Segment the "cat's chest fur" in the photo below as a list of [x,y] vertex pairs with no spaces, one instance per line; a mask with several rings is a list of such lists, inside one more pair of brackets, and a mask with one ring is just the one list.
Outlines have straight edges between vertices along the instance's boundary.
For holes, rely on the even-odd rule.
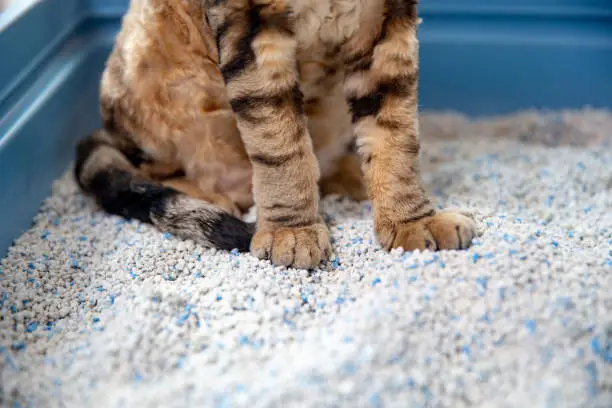
[[341,45],[363,28],[364,24],[368,26],[368,20],[375,19],[383,14],[384,0],[289,0],[296,23],[295,31],[299,50],[298,54],[305,53],[311,58],[322,57],[332,49]]

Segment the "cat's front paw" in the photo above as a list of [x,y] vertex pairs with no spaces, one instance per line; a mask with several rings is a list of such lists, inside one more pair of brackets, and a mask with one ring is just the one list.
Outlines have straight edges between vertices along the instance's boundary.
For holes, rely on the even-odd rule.
[[470,217],[458,212],[438,212],[432,216],[425,217],[415,221],[397,224],[381,222],[376,224],[376,231],[381,245],[388,250],[401,247],[407,251],[428,249],[433,250],[442,250],[465,249],[471,246],[472,240],[477,234],[477,227],[475,221]]
[[330,239],[329,231],[324,223],[318,223],[310,226],[293,228],[281,228],[270,230],[261,230],[256,232],[251,243],[251,253],[255,256],[261,259],[269,259],[274,265],[285,266],[289,266],[302,269],[310,269],[316,267],[323,261],[327,260],[332,251]]

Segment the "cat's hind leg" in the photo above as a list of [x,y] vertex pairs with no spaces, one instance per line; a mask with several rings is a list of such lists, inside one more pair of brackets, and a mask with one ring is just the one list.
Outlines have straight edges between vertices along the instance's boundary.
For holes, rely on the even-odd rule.
[[323,196],[335,194],[351,198],[356,201],[363,201],[368,199],[366,187],[362,172],[360,159],[354,154],[348,153],[338,159],[334,165],[331,173],[320,181],[320,189]]

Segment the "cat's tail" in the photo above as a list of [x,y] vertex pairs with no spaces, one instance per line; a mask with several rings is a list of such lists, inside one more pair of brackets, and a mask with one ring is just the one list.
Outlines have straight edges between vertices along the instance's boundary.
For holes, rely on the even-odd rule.
[[191,239],[206,246],[227,250],[248,251],[251,239],[255,229],[254,225],[233,216],[215,205],[188,196],[172,188],[155,183],[140,176],[135,166],[140,159],[131,151],[122,151],[103,129],[81,140],[77,147],[74,174],[81,189],[95,198],[98,203],[106,212],[153,225],[163,232],[168,232],[180,238]]

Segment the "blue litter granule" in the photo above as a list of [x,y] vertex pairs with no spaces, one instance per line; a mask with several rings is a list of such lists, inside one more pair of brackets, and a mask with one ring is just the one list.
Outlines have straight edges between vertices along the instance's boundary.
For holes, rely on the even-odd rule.
[[490,319],[489,314],[487,311],[486,313],[482,315],[479,319],[479,321],[486,323],[490,323],[491,322]]
[[176,324],[176,325],[181,326],[187,321],[191,314],[192,313],[184,313],[177,319]]
[[607,363],[612,363],[612,341],[605,341],[603,345],[602,345],[599,337],[593,337],[591,343],[592,353],[600,357]]
[[435,263],[438,259],[439,258],[438,255],[434,255],[431,260],[425,260],[424,262],[424,266],[426,266]]
[[422,392],[426,400],[429,401],[433,398],[433,396],[431,392],[427,386],[423,385],[421,388],[421,392]]
[[598,393],[598,375],[597,368],[594,362],[590,361],[585,367],[585,369],[589,377],[588,388],[588,393],[591,398],[595,397]]
[[346,375],[354,375],[359,369],[359,368],[355,363],[351,362],[348,363],[347,363],[343,366],[343,370]]
[[92,319],[93,323],[97,323],[100,322],[100,318],[99,317],[95,317]]
[[471,350],[469,346],[470,345],[463,345],[462,350],[462,351],[466,356],[469,359],[471,356]]
[[561,297],[557,297],[556,302],[558,306],[566,310],[570,310],[574,308],[575,304],[571,298],[572,297],[564,296],[559,296]]
[[551,241],[551,245],[556,248],[560,245],[559,244],[557,241]]
[[165,239],[169,239],[173,238],[172,234],[168,233],[169,232],[164,232],[163,234],[163,238]]
[[217,294],[216,297],[216,301],[220,301],[222,300],[222,296],[219,294]]
[[95,289],[99,292],[104,292],[105,290],[103,286],[99,286]]
[[381,283],[381,279],[378,277],[376,278],[372,281],[372,286],[376,286],[377,284]]
[[297,328],[296,324],[291,320],[285,317],[283,320],[283,323],[290,327],[290,328],[295,329]]
[[480,276],[475,279],[477,285],[479,289],[479,291],[486,291],[488,283],[489,278],[485,276]]
[[111,294],[110,296],[109,294],[109,300],[110,304],[114,304],[115,300],[115,296]]
[[26,329],[27,332],[30,333],[34,332],[38,328],[39,324],[38,322],[32,322],[27,324]]
[[134,373],[133,380],[134,382],[138,383],[142,381],[144,379],[141,373],[137,371]]
[[530,333],[530,334],[534,334],[536,330],[536,324],[535,320],[531,319],[527,320],[526,320],[524,324],[527,329]]
[[476,263],[481,257],[481,255],[477,253],[472,254],[472,258],[471,256],[473,262]]
[[136,279],[137,277],[137,275],[133,270],[132,268],[129,273],[129,274],[132,279]]
[[344,337],[343,342],[346,343],[352,343],[354,341],[352,337],[346,336],[348,337]]
[[553,195],[549,195],[546,200],[545,203],[545,204],[547,207],[551,207],[552,205],[553,199],[554,201],[554,197]]
[[201,327],[201,324],[199,316],[197,312],[194,312],[192,313],[196,320],[196,327]]
[[340,263],[340,261],[339,257],[336,256],[332,261],[331,263],[331,267],[335,269],[339,267]]
[[24,350],[26,346],[25,345],[23,342],[16,342],[11,345],[11,349],[14,351],[20,351]]
[[517,240],[516,236],[506,233],[503,236],[504,241],[508,242],[509,243],[513,243],[517,241]]
[[586,205],[588,206],[585,206],[583,210],[585,214],[587,214],[591,212],[593,208],[594,207],[590,205]]
[[249,336],[241,335],[239,339],[239,343],[242,345],[247,345],[251,342],[250,341],[248,337]]
[[379,407],[381,404],[379,393],[375,392],[371,394],[368,401],[369,401],[370,405],[374,407]]

